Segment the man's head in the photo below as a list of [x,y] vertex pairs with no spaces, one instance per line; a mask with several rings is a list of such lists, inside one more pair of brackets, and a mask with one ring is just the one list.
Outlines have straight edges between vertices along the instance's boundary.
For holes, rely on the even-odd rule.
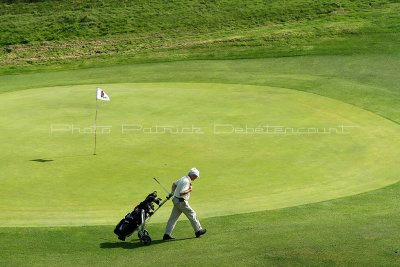
[[199,170],[195,168],[191,168],[188,174],[188,176],[189,176],[191,180],[195,180],[196,179],[200,176],[200,174]]

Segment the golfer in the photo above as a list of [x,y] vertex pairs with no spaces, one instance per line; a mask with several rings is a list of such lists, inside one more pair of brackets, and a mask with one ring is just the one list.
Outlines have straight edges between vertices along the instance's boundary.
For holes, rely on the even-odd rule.
[[200,177],[200,172],[196,168],[192,168],[189,172],[188,175],[181,178],[172,184],[171,194],[173,195],[173,201],[172,199],[174,205],[169,219],[166,228],[163,240],[169,240],[174,239],[171,235],[174,228],[181,213],[184,213],[191,223],[193,228],[195,232],[195,236],[198,237],[206,233],[206,229],[202,229],[202,228],[194,210],[190,206],[188,202],[190,195],[191,190],[192,192],[192,186],[191,182],[195,180]]

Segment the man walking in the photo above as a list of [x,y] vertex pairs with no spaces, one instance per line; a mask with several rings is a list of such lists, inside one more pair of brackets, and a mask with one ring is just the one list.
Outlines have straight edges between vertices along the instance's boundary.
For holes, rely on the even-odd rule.
[[172,201],[174,205],[169,219],[166,228],[163,240],[169,240],[174,239],[171,235],[174,228],[180,215],[184,213],[191,223],[193,228],[195,232],[195,236],[198,237],[206,233],[206,229],[202,229],[202,228],[198,219],[196,213],[190,206],[188,202],[190,195],[191,190],[192,192],[192,186],[191,182],[195,180],[200,177],[200,172],[196,168],[192,168],[189,172],[188,175],[181,178],[172,184],[171,193],[174,196]]

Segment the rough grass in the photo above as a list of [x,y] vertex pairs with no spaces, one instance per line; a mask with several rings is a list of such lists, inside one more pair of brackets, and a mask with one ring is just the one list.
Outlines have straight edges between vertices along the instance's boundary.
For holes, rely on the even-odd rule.
[[347,54],[373,52],[383,48],[386,52],[397,52],[399,39],[399,18],[397,14],[400,7],[396,1],[334,1],[330,0],[318,1],[301,0],[291,1],[253,1],[244,3],[238,0],[232,1],[174,1],[134,1],[52,1],[48,0],[27,4],[23,2],[4,3],[0,4],[0,60],[2,72],[15,72],[18,66],[18,71],[42,68],[50,65],[52,69],[55,63],[71,69],[78,62],[87,66],[125,62],[159,61],[191,59],[240,58],[251,58],[319,54]]
[[[14,1],[1,4],[2,27],[4,30],[0,45],[27,43],[38,41],[81,39],[96,38],[121,34],[162,34],[185,36],[183,35],[202,34],[218,31],[222,29],[227,30],[245,29],[263,25],[294,21],[305,21],[333,15],[342,15],[348,12],[364,11],[372,8],[367,1],[334,1],[330,0],[316,1],[303,0],[287,1],[253,1],[249,2],[220,0],[214,1],[207,1],[197,0],[188,2],[179,0],[169,1],[143,1],[84,1],[80,0],[66,1],[58,1],[46,0],[28,4],[24,1]],[[374,8],[380,7],[389,1],[374,1]]]

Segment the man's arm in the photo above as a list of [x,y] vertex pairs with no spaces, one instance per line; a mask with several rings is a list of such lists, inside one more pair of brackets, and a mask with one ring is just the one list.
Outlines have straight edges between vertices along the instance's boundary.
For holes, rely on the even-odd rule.
[[176,186],[175,181],[172,185],[171,189],[171,193],[174,193],[176,189],[177,185]]
[[190,184],[188,189],[180,193],[181,196],[185,195],[186,194],[187,194],[192,191],[192,185]]
[[176,186],[175,182],[174,182],[171,187],[171,191],[167,197],[167,199],[171,198],[173,196],[177,186]]

